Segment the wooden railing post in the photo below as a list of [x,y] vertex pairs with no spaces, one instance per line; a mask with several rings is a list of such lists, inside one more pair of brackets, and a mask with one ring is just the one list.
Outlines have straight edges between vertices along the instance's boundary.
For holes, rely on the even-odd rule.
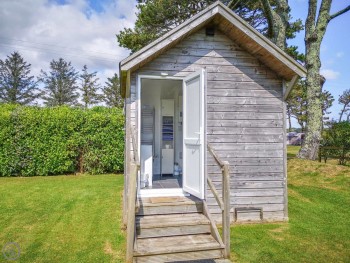
[[223,198],[224,208],[222,211],[222,216],[223,236],[223,240],[225,247],[224,256],[226,259],[230,258],[230,182],[229,167],[229,163],[226,161],[223,162],[222,172],[223,178],[222,177],[223,191],[222,196]]
[[222,234],[223,238],[223,242],[225,246],[224,251],[224,257],[229,260],[230,256],[230,200],[230,181],[229,166],[229,162],[225,161],[221,161],[216,152],[210,147],[209,143],[207,146],[208,150],[214,158],[214,159],[221,169],[222,173],[222,200],[221,200],[217,191],[214,185],[209,177],[207,178],[208,184],[222,212],[222,227],[223,229]]
[[135,236],[135,214],[136,192],[136,185],[137,179],[136,181],[138,170],[138,165],[134,163],[131,164],[129,183],[128,188],[129,192],[128,197],[128,207],[127,214],[128,212],[127,223],[127,241],[126,258],[126,262],[128,263],[132,263],[133,261],[134,244]]

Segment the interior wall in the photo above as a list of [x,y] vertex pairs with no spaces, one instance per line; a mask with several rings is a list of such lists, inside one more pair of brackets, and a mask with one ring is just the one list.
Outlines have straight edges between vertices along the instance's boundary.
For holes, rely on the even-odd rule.
[[175,157],[175,161],[182,167],[182,122],[180,116],[180,112],[182,112],[182,108],[179,108],[183,105],[179,100],[179,96],[182,100],[182,80],[170,80],[148,79],[141,79],[141,110],[143,105],[147,105],[153,107],[155,111],[155,137],[154,135],[155,143],[154,155],[153,170],[153,174],[161,174],[161,128],[161,99],[174,99],[175,110],[174,123],[174,135],[175,143],[174,141],[175,149],[174,153]]

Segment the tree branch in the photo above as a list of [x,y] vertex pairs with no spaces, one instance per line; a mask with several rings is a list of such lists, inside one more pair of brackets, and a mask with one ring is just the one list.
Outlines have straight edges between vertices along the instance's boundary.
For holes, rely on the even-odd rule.
[[274,26],[273,11],[271,6],[269,0],[261,0],[261,1],[263,8],[264,13],[268,22],[268,34],[271,39],[274,38],[273,27]]
[[241,0],[231,0],[227,6],[232,10],[234,10],[240,1]]
[[350,10],[350,5],[345,8],[330,16],[330,20],[331,20],[345,13]]

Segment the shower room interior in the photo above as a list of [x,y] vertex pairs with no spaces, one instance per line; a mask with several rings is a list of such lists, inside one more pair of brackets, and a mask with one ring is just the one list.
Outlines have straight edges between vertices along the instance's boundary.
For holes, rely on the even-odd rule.
[[141,114],[141,131],[140,135],[141,139],[140,152],[141,169],[140,178],[140,189],[151,189],[182,188],[182,171],[183,127],[183,120],[182,115],[183,111],[182,90],[182,80],[154,79],[141,78],[140,85],[141,83]]

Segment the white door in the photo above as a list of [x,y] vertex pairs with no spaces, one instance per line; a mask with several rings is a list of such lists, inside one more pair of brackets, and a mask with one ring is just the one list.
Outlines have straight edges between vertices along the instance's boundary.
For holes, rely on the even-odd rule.
[[204,68],[200,71],[192,74],[184,79],[183,86],[183,162],[183,190],[199,198],[204,199],[204,119]]

